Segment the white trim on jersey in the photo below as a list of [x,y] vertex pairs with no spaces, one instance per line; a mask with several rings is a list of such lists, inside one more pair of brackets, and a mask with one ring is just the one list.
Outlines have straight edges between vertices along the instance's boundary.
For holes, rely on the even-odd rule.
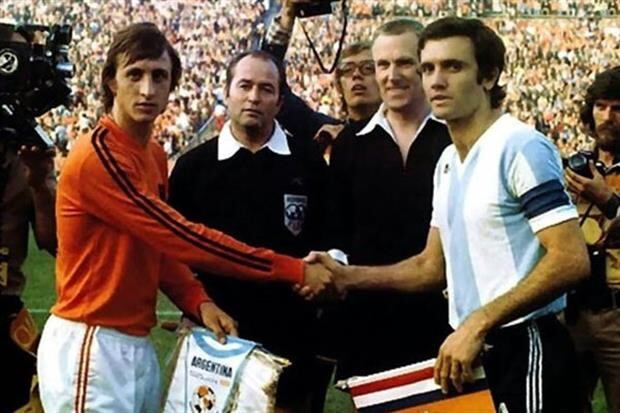
[[[577,213],[564,189],[560,158],[554,146],[540,133],[509,115],[504,115],[489,127],[473,146],[462,162],[453,144],[446,147],[435,168],[432,226],[439,229],[445,259],[448,291],[450,324],[455,328],[472,312],[513,288],[532,271],[545,253],[535,233],[543,229],[577,217]],[[560,311],[566,304],[564,296],[533,313],[509,323],[514,324],[549,313]]]

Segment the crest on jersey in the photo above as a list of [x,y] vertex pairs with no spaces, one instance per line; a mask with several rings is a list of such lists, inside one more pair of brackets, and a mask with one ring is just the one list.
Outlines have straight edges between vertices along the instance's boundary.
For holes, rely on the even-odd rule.
[[205,385],[201,385],[192,393],[192,398],[190,403],[191,409],[193,413],[206,413],[211,411],[215,407],[216,403],[216,397],[215,393],[209,386]]
[[12,50],[8,49],[4,49],[0,51],[0,75],[6,76],[11,75],[16,72],[19,66],[19,61],[17,56]]
[[298,236],[302,231],[306,215],[308,202],[308,197],[304,195],[298,195],[284,194],[284,225],[293,235]]

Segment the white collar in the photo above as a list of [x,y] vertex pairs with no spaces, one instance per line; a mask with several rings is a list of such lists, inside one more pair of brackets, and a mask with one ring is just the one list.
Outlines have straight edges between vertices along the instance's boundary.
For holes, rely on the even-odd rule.
[[[378,126],[380,127],[397,143],[395,135],[385,115],[386,108],[383,102],[377,111],[363,129],[359,131],[356,135],[359,136],[365,135],[370,133]],[[412,142],[417,138],[428,122],[431,119],[437,122],[445,124],[445,121],[435,117],[430,111],[429,113],[423,120],[419,126],[412,141]]]
[[[229,119],[223,126],[219,136],[218,147],[218,159],[219,161],[228,159],[235,155],[244,146],[233,136]],[[274,120],[274,128],[271,136],[261,148],[267,147],[268,149],[277,154],[284,155],[290,155],[291,153],[288,145],[288,141],[285,133],[277,121]]]

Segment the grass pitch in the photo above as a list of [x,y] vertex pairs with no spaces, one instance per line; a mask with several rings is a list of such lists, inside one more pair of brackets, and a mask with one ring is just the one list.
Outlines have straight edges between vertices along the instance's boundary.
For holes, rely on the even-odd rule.
[[[54,259],[47,254],[38,250],[33,239],[31,238],[28,258],[24,270],[27,275],[28,282],[23,298],[27,306],[31,311],[41,330],[48,315],[48,311],[55,301],[56,296],[54,285]],[[151,334],[163,372],[165,366],[165,362],[175,343],[175,335],[156,326]],[[346,413],[353,412],[352,405],[348,397],[338,390],[329,389],[325,406],[325,413]],[[160,322],[167,320],[177,320],[180,314],[174,305],[164,296],[160,294],[157,307]],[[594,408],[594,413],[603,413],[608,412],[600,385],[595,395]]]

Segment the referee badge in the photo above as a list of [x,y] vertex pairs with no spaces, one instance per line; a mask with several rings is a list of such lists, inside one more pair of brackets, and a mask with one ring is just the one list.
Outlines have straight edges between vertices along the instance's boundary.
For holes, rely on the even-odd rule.
[[298,195],[284,194],[284,224],[286,227],[293,235],[297,236],[301,233],[305,219],[308,202],[308,197],[304,195]]

